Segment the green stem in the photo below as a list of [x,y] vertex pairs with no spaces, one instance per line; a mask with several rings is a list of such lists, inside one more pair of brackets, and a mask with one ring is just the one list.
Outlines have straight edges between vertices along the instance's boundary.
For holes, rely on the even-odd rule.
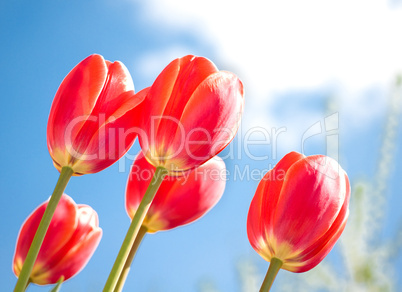
[[65,165],[62,169],[58,180],[52,195],[49,201],[39,225],[28,252],[24,263],[20,273],[15,287],[13,292],[22,292],[26,289],[30,276],[32,270],[36,259],[45,236],[45,235],[57,206],[67,185],[67,184],[73,173],[73,169]]
[[129,254],[122,271],[119,278],[116,286],[114,290],[114,292],[121,292],[124,286],[127,277],[129,273],[132,262],[139,247],[139,246],[148,230],[145,226],[141,226],[141,227],[135,240],[133,245],[132,246]]
[[272,285],[275,279],[275,278],[283,264],[283,262],[277,258],[273,257],[275,258],[272,258],[270,263],[269,268],[262,284],[261,289],[260,287],[260,292],[269,292]]
[[61,276],[56,284],[50,291],[51,292],[59,292],[64,281],[64,276]]
[[111,292],[114,290],[125,263],[127,259],[131,248],[134,243],[136,237],[142,224],[146,214],[154,198],[156,193],[164,178],[168,172],[164,167],[160,166],[156,168],[154,175],[140,204],[133,218],[131,223],[116,259],[108,278],[104,287],[104,292]]

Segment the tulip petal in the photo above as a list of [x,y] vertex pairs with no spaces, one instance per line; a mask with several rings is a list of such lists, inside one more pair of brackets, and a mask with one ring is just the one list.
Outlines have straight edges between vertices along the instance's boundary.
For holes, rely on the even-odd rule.
[[[134,86],[130,74],[124,65],[120,62],[117,61],[109,65],[106,81],[103,88],[96,101],[96,104],[74,139],[73,147],[75,159],[80,159],[80,155],[84,154],[91,140],[93,140],[96,134],[104,125],[114,121],[122,116],[135,107],[142,101],[134,96]],[[99,143],[103,141],[95,141]]]
[[343,219],[343,220],[340,224],[333,228],[333,232],[329,232],[325,237],[326,241],[322,241],[322,244],[314,250],[318,252],[307,259],[307,260],[297,267],[293,272],[300,273],[305,272],[313,268],[319,264],[328,254],[332,249],[344,230],[347,222],[349,210]]
[[52,266],[51,273],[47,273],[35,279],[35,283],[40,284],[46,284],[53,283],[57,282],[60,277],[64,276],[65,280],[69,279],[80,272],[85,266],[95,251],[99,243],[102,236],[102,229],[97,229],[92,232],[87,234],[85,238],[81,241],[75,243],[74,247],[69,250],[60,260],[56,265]]
[[70,250],[74,249],[78,242],[81,242],[85,240],[89,233],[93,232],[99,229],[98,217],[91,207],[84,205],[77,205],[77,212],[76,216],[77,220],[76,224],[74,226],[74,233],[70,234],[68,241],[64,243],[61,249],[60,249],[47,259],[47,265],[48,269],[53,271],[53,267],[61,261]]
[[[64,79],[59,88],[52,103],[52,109],[50,113],[47,131],[47,136],[49,148],[52,155],[52,150],[57,149],[64,149],[66,143],[72,144],[74,139],[79,131],[87,117],[91,112],[102,89],[107,76],[107,68],[102,56],[98,55],[91,55],[78,64]],[[65,133],[69,129],[70,137],[65,137]]]
[[100,241],[102,234],[102,230],[98,227],[99,222],[97,213],[90,207],[86,205],[77,205],[77,213],[76,215],[77,221],[74,232],[69,239],[59,251],[53,257],[48,260],[47,269],[52,272],[44,273],[35,279],[36,282],[52,283],[56,282],[62,275],[66,281],[67,280],[82,270],[96,249]]
[[285,242],[293,247],[297,250],[304,250],[313,242],[329,230],[338,215],[345,200],[346,183],[343,176],[336,172],[338,168],[337,162],[325,156],[311,156],[297,162],[291,166],[286,174],[284,182],[279,199],[273,224],[273,229],[278,242]]
[[304,158],[305,156],[296,152],[291,152],[283,157],[273,169],[267,172],[259,184],[251,203],[248,214],[247,225],[248,238],[254,249],[262,253],[266,248],[270,249],[270,253],[266,252],[264,258],[270,261],[270,258],[274,252],[274,248],[273,244],[267,246],[266,242],[268,238],[273,238],[273,232],[272,228],[273,224],[273,220],[277,207],[278,201],[286,173],[291,166],[298,161]]
[[[179,72],[175,81],[174,86],[165,107],[162,115],[165,117],[169,117],[169,119],[161,119],[158,128],[157,137],[162,137],[164,138],[159,138],[160,144],[164,145],[169,143],[174,137],[181,117],[184,109],[192,96],[193,93],[200,84],[212,74],[219,71],[218,70],[215,65],[207,59],[200,57],[196,58],[193,56],[186,56],[186,57],[179,59]],[[152,88],[150,94],[152,96]]]
[[[271,182],[262,180],[259,184],[256,191],[255,195],[252,200],[250,206],[247,219],[247,232],[248,238],[253,248],[259,253],[264,253],[263,257],[268,261],[270,257],[265,250],[266,244],[260,245],[266,241],[261,239],[264,237],[265,239],[265,230],[263,227],[263,223],[266,217],[270,218],[269,214],[264,214],[261,212],[264,200],[265,188]],[[266,176],[270,173],[268,172]],[[264,215],[269,215],[265,217]]]
[[274,257],[283,261],[282,269],[298,273],[307,271],[318,265],[330,251],[340,236],[345,227],[349,211],[350,187],[348,177],[336,161],[323,155],[318,155],[306,157],[296,152],[288,153],[271,171],[269,171],[258,186],[256,193],[251,203],[247,223],[247,231],[249,240],[254,249],[266,260],[270,261]]
[[[151,127],[151,119],[155,116],[161,116],[169,100],[170,96],[172,92],[177,78],[180,71],[180,63],[185,61],[180,59],[175,59],[161,72],[151,87],[149,87],[147,96],[145,100],[146,105],[144,108],[143,123],[143,127],[147,129]],[[156,126],[152,125],[154,132],[158,127],[159,122]],[[189,55],[186,59],[192,58]],[[157,102],[154,102],[156,98]]]
[[187,103],[179,120],[179,123],[173,139],[169,135],[169,144],[163,147],[173,149],[166,152],[171,154],[171,165],[167,165],[167,168],[174,172],[176,168],[179,171],[191,169],[203,163],[220,152],[234,137],[237,131],[239,125],[244,103],[243,94],[243,87],[241,81],[233,74],[228,72],[220,71],[209,76],[198,86]]
[[[30,281],[38,285],[55,284],[63,275],[65,281],[80,271],[85,265],[96,248],[102,235],[102,231],[98,225],[98,218],[97,214],[93,209],[86,205],[76,205],[74,201],[68,196],[63,194],[53,216],[37,258],[30,276]],[[14,258],[14,273],[18,276],[20,272],[31,242],[48,202],[45,202],[38,207],[28,218],[24,223],[21,229],[17,242],[16,250]]]
[[213,158],[204,164],[190,172],[187,177],[181,177],[175,178],[174,184],[168,184],[162,185],[154,205],[150,207],[163,219],[168,223],[166,227],[160,230],[167,230],[193,222],[202,216],[218,203],[224,191],[226,182],[225,171],[225,165],[222,159],[218,157]]
[[[297,260],[298,264],[294,267],[292,267],[293,271],[299,273],[307,271],[313,268],[324,259],[326,255],[330,252],[333,247],[345,228],[349,213],[349,209],[350,189],[349,181],[345,173],[344,175],[346,183],[346,194],[345,201],[336,219],[328,231],[311,245],[311,246],[302,251],[300,255]],[[287,269],[285,262],[284,269]]]
[[239,118],[243,109],[243,86],[236,76],[229,72],[219,71],[213,63],[206,58],[189,55],[173,61],[163,70],[149,90],[145,101],[143,127],[148,137],[140,137],[140,143],[146,157],[155,166],[163,166],[169,170],[171,175],[177,175],[183,171],[189,170],[200,165],[218,153],[233,139],[239,124]]
[[[201,217],[217,203],[223,194],[226,182],[225,177],[225,164],[221,158],[216,157],[198,168],[179,177],[166,176],[157,193],[150,207],[143,224],[148,228],[148,232],[153,232],[170,229],[190,223]],[[141,152],[137,157],[132,167],[127,185],[126,194],[126,208],[127,212],[132,219],[155,171],[155,167],[148,163]]]
[[[138,106],[143,100],[134,94],[134,86],[130,75],[126,67],[119,61],[114,62],[106,61],[99,55],[92,55],[81,62],[70,72],[62,83],[56,94],[50,113],[48,125],[48,147],[55,166],[59,171],[64,166],[68,166],[74,169],[74,175],[97,172],[110,165],[121,157],[133,143],[136,135],[120,133],[121,130],[128,130],[139,124],[139,116],[132,115],[132,110]],[[103,156],[108,161],[101,161]],[[121,152],[115,154],[115,150]],[[120,139],[121,135],[125,139]]]
[[[75,163],[74,168],[76,175],[88,173],[95,173],[108,167],[114,163],[124,155],[130,148],[133,144],[137,135],[140,130],[139,126],[139,118],[141,115],[141,107],[136,106],[133,108],[114,120],[110,121],[99,128],[93,135],[80,159]],[[131,99],[135,99],[138,104],[142,101],[141,96],[134,96],[136,97],[131,96]]]
[[144,157],[142,152],[139,152],[136,157],[132,166],[131,167],[126,187],[126,191],[125,202],[127,212],[130,218],[133,218],[138,207],[154,174],[156,168],[152,166],[150,168],[149,164]]
[[[142,149],[146,149],[145,153],[147,157],[152,157],[150,161],[157,161],[159,157],[163,157],[165,153],[163,151],[163,145],[160,141],[165,139],[163,138],[166,133],[164,133],[161,138],[157,135],[162,116],[171,96],[183,63],[189,62],[194,57],[189,55],[183,58],[173,60],[158,76],[153,85],[146,90],[147,95],[144,101],[142,127],[146,131],[146,135],[140,141]],[[176,121],[176,117],[163,117],[166,119]],[[168,130],[165,132],[170,132],[173,130]],[[175,125],[173,128],[176,129]]]
[[[74,233],[76,224],[76,206],[73,200],[68,195],[63,195],[58,205],[51,221],[47,232],[36,260],[36,269],[32,270],[32,274],[41,273],[42,268],[45,269],[48,264],[49,259],[53,257],[69,240],[72,234]],[[45,202],[32,213],[23,224],[19,234],[16,248],[14,262],[18,257],[18,262],[22,263],[24,262],[34,236],[47,206],[48,202]],[[16,274],[19,274],[21,267],[17,270],[14,268]]]

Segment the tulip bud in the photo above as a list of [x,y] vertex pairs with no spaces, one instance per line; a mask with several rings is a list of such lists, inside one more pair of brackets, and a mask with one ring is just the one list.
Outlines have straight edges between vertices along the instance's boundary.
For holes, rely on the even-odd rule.
[[49,117],[47,131],[47,142],[49,151],[56,168],[60,171],[63,166],[70,166],[76,175],[99,172],[114,163],[126,153],[133,143],[137,135],[133,128],[138,125],[138,110],[137,106],[142,100],[134,94],[134,86],[130,75],[126,67],[119,61],[113,62],[105,61],[101,55],[91,55],[82,61],[65,77],[58,90],[53,101]]
[[[224,191],[226,180],[226,169],[225,164],[220,157],[215,157],[199,167],[180,176],[166,176],[155,196],[142,225],[146,227],[148,232],[154,232],[163,230],[167,230],[193,222],[209,211],[220,199]],[[132,166],[126,189],[126,209],[129,216],[133,217],[142,199],[155,171],[155,167],[148,163],[140,151]]]
[[[94,252],[100,241],[103,232],[99,226],[97,213],[90,207],[86,205],[78,205],[68,196],[64,194],[61,199],[57,207],[48,229],[34,266],[30,276],[30,282],[40,285],[55,284],[63,276],[65,280],[71,278],[84,268]],[[24,262],[32,241],[48,202],[44,202],[29,216],[23,224],[18,236],[13,264],[13,271],[18,278]]]
[[232,73],[218,70],[214,64],[206,58],[189,55],[172,61],[159,75],[152,86],[141,91],[137,95],[144,97],[142,116],[142,127],[145,135],[139,135],[139,140],[142,150],[148,161],[156,167],[161,166],[167,169],[172,174],[178,175],[184,171],[197,167],[216,155],[226,147],[234,137],[239,126],[244,104],[243,91],[243,85],[237,76]]
[[247,224],[248,237],[252,246],[265,260],[270,261],[275,258],[283,262],[282,268],[289,271],[298,273],[308,271],[320,263],[333,247],[344,229],[349,213],[350,186],[347,175],[335,160],[322,155],[316,155],[307,157],[296,152],[291,152],[282,158],[275,167],[266,174],[259,184],[249,210]]

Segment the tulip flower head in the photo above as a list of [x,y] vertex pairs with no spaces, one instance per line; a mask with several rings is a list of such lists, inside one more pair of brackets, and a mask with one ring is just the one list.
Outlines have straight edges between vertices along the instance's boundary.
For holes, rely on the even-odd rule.
[[[186,173],[182,176],[166,176],[155,196],[142,225],[146,227],[148,232],[155,232],[163,230],[167,230],[190,223],[198,219],[210,210],[220,199],[224,191],[226,180],[226,169],[225,164],[220,157],[215,157],[201,166]],[[142,153],[139,153],[132,166],[127,184],[126,193],[126,211],[132,219],[138,207],[155,171],[155,167],[147,162]]]
[[308,271],[320,263],[333,247],[344,229],[349,213],[349,205],[350,189],[348,177],[344,171],[335,160],[322,155],[318,155],[306,157],[296,152],[291,152],[282,158],[275,167],[266,174],[259,184],[249,210],[247,224],[248,237],[252,246],[265,260],[270,261],[274,258],[279,259],[283,264],[282,268],[289,271],[298,273]]
[[144,97],[142,127],[144,133],[138,136],[141,148],[148,161],[155,166],[162,166],[168,169],[170,175],[174,174],[178,175],[184,170],[188,170],[197,167],[217,154],[229,144],[237,132],[244,104],[243,91],[243,85],[237,76],[232,73],[218,70],[212,62],[205,58],[189,55],[182,58],[176,59],[169,64],[156,79],[152,86],[141,91],[137,95]]
[[[61,199],[57,207],[47,232],[30,276],[30,282],[40,285],[55,284],[62,277],[66,280],[72,277],[85,267],[99,243],[103,232],[99,226],[97,213],[90,207],[86,205],[78,205],[68,196],[64,194]],[[13,264],[13,271],[18,278],[32,241],[48,202],[44,202],[29,216],[23,224],[18,236]]]
[[126,67],[120,61],[112,62],[104,60],[102,56],[94,54],[88,57],[82,61],[65,77],[58,90],[53,101],[49,117],[47,131],[47,142],[49,151],[56,168],[60,171],[63,166],[68,166],[72,168],[75,175],[98,172],[114,163],[126,153],[133,143],[137,135],[132,129],[138,125],[138,119],[137,106],[142,100],[134,94],[134,86],[130,75]]

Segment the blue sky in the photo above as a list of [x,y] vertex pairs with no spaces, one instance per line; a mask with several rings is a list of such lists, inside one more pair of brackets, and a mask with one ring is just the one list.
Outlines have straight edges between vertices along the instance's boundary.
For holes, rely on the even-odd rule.
[[[286,152],[303,150],[307,155],[335,153],[354,184],[364,178],[370,182],[376,174],[385,123],[389,112],[388,101],[395,74],[402,69],[402,44],[395,39],[402,24],[401,9],[384,1],[372,1],[369,5],[363,1],[307,1],[302,5],[294,1],[247,1],[205,1],[201,2],[152,0],[145,2],[121,0],[117,1],[28,2],[4,1],[0,3],[1,76],[2,102],[0,118],[3,128],[0,133],[3,162],[0,180],[0,235],[0,274],[4,291],[12,290],[16,281],[11,269],[14,247],[19,228],[27,216],[50,195],[58,177],[46,147],[46,124],[53,97],[64,76],[80,61],[90,54],[99,53],[109,60],[120,60],[127,66],[133,77],[136,91],[151,85],[158,73],[173,59],[189,53],[208,57],[221,69],[233,71],[244,81],[246,95],[246,104],[243,122],[237,138],[222,154],[231,175],[222,199],[212,211],[194,224],[171,231],[146,236],[134,262],[126,287],[127,291],[199,291],[200,286],[210,284],[220,291],[240,291],[239,264],[252,263],[256,268],[256,278],[260,281],[268,266],[251,248],[246,235],[246,215],[259,180],[250,178],[238,179],[235,171],[270,169]],[[89,204],[98,212],[104,233],[101,243],[88,265],[78,276],[64,284],[63,291],[101,291],[129,225],[124,206],[124,190],[131,160],[127,157],[101,173],[72,178],[65,192],[78,203]],[[384,223],[379,231],[379,239],[390,239],[399,229],[402,182],[399,177],[401,171],[401,129],[397,127],[393,156],[384,206]],[[338,112],[339,129],[334,132],[340,138],[335,148],[329,148],[328,133],[315,131],[314,125],[324,125],[325,118]],[[297,279],[310,276],[292,274],[282,271],[277,279]],[[392,262],[401,270],[402,261],[400,252]],[[134,155],[140,150],[137,141],[129,153]],[[29,291],[49,291],[48,287],[32,287]],[[338,262],[334,251],[328,261]],[[310,129],[313,136],[302,136]],[[251,141],[249,148],[244,147],[246,140]],[[397,112],[396,121],[401,119]]]

